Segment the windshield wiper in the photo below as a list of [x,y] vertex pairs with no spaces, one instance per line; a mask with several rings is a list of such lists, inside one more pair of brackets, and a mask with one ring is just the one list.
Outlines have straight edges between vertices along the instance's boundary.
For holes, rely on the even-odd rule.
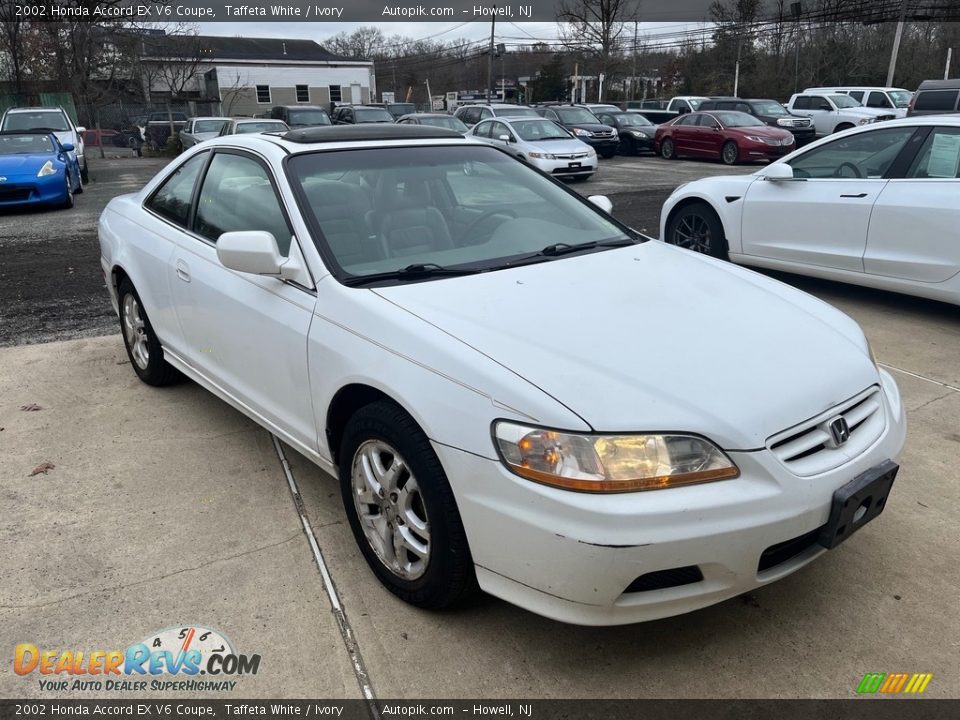
[[432,263],[412,264],[397,270],[352,277],[344,280],[344,284],[354,287],[385,280],[417,280],[435,277],[449,277],[475,274],[486,271],[485,269],[469,268],[448,268]]
[[637,244],[636,240],[629,238],[617,238],[604,241],[591,241],[577,244],[559,243],[551,244],[536,252],[519,258],[507,264],[506,267],[541,261],[541,259],[557,257],[569,254],[600,248],[620,247]]

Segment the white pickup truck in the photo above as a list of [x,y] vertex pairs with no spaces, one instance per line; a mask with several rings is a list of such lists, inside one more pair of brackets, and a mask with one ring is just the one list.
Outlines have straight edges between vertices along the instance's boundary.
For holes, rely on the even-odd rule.
[[814,125],[817,137],[827,135],[870,123],[894,119],[895,115],[892,110],[864,107],[848,95],[840,94],[821,94],[799,93],[793,95],[786,107],[791,113],[810,118]]

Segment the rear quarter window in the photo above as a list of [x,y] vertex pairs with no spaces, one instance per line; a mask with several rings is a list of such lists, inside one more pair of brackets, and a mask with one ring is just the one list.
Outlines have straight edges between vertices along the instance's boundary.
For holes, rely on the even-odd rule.
[[918,92],[914,106],[914,111],[951,111],[956,107],[959,90],[925,90]]

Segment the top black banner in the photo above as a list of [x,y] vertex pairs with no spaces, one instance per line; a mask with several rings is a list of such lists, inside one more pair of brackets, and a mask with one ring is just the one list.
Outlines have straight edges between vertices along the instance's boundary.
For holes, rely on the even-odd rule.
[[[3,20],[56,21],[101,21],[109,19],[137,22],[377,22],[489,22],[493,20],[505,22],[559,22],[572,19],[567,11],[616,22],[710,22],[712,0],[422,0],[254,0],[1,0]],[[903,20],[914,22],[960,21],[960,0],[762,0],[760,11],[754,21],[780,20],[813,23],[840,22],[883,22]]]

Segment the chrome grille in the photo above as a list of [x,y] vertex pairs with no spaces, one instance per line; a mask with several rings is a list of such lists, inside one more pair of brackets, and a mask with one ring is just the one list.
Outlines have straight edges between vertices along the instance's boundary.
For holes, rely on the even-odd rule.
[[588,153],[584,152],[582,153],[560,154],[556,154],[555,157],[557,159],[578,159],[583,158],[588,156]]
[[591,132],[590,137],[597,139],[604,139],[611,138],[615,137],[616,133],[613,129],[608,131],[601,131]]
[[[885,428],[885,417],[879,388],[875,386],[813,418],[770,437],[765,446],[794,474],[803,477],[814,475],[834,469],[858,457],[880,436]],[[848,434],[847,439],[838,442],[831,426],[835,421],[845,423]]]

